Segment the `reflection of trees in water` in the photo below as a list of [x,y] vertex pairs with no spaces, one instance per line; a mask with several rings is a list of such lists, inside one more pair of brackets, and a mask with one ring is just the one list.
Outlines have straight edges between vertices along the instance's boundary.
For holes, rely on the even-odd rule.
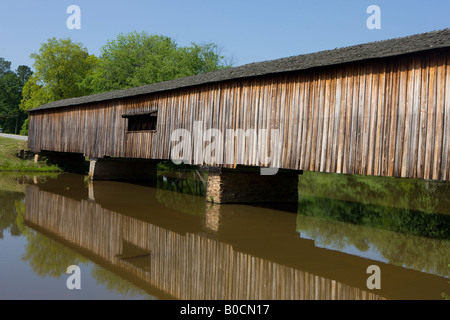
[[[159,175],[157,181],[157,193],[156,197],[158,202],[163,204],[168,208],[185,213],[195,215],[205,215],[206,203],[204,197],[206,193],[206,188],[205,184],[201,179],[206,179],[204,173],[192,172],[170,172],[166,171]],[[203,175],[200,177],[196,176],[198,175]]]
[[[25,228],[24,236],[27,238],[27,244],[25,249],[25,253],[22,258],[24,261],[28,261],[34,273],[42,277],[48,276],[58,278],[62,276],[66,276],[66,270],[69,265],[75,265],[86,264],[90,261],[69,248],[29,228]],[[132,297],[145,294],[143,290],[136,288],[133,284],[109,271],[95,264],[92,264],[91,275],[98,285],[104,285],[109,292],[119,293],[123,296]]]
[[363,252],[368,251],[371,247],[380,253],[386,260],[395,265],[401,265],[417,270],[425,270],[430,273],[446,276],[450,275],[448,265],[450,248],[449,234],[450,216],[428,214],[404,209],[390,208],[344,201],[303,196],[299,202],[299,213],[297,217],[297,229],[322,246],[343,250],[345,247],[352,246]]
[[0,239],[3,239],[5,231],[9,232],[12,236],[20,236],[21,233],[16,221],[17,219],[17,210],[21,208],[22,204],[24,208],[24,203],[23,201],[25,196],[23,193],[4,191],[0,191]]
[[310,195],[319,197],[351,201],[362,203],[415,210],[427,213],[441,213],[450,214],[450,182],[444,182],[428,181],[422,180],[385,177],[378,177],[324,173],[306,172],[299,177],[299,195]]
[[25,248],[25,252],[22,258],[24,261],[28,261],[34,272],[41,277],[49,276],[59,278],[66,273],[67,267],[71,265],[78,265],[87,262],[87,259],[77,254],[72,250],[65,246],[37,232],[27,228],[23,235],[27,238],[27,243]]
[[194,215],[201,216],[205,215],[206,202],[204,198],[188,194],[179,193],[175,193],[170,191],[161,189],[157,189],[156,196],[157,201],[165,206],[170,209],[188,214]]
[[31,229],[24,224],[25,218],[25,204],[23,203],[17,217],[18,224],[23,236],[27,239],[24,254],[22,258],[23,261],[28,261],[31,267],[36,274],[42,277],[47,277],[47,276],[59,278],[66,273],[67,267],[71,265],[76,265],[87,262],[88,260],[67,247],[40,233]]
[[450,183],[408,179],[306,172],[299,179],[299,199],[297,229],[323,246],[340,250],[351,245],[364,253],[371,248],[377,251],[392,264],[405,266],[417,270],[425,270],[430,273],[448,276],[450,272],[448,266],[450,247]]
[[0,172],[0,239],[3,239],[5,230],[7,231],[13,236],[21,236],[21,231],[17,223],[17,218],[19,210],[24,210],[25,206],[24,202],[25,198],[25,186],[31,181],[39,181],[41,182],[57,176],[56,174],[38,174],[34,176],[29,176],[20,174]]
[[[25,202],[16,202],[17,209],[17,224],[22,234],[26,239],[25,253],[22,257],[22,261],[28,261],[34,273],[42,277],[52,277],[59,278],[66,275],[66,270],[69,265],[89,264],[89,260],[68,247],[24,225],[25,211]],[[137,288],[126,280],[103,268],[95,264],[92,264],[91,275],[97,284],[105,286],[109,292],[120,293],[123,297],[128,296],[132,297],[145,294],[143,290]]]
[[366,204],[355,202],[338,200],[307,196],[300,196],[298,210],[300,214],[359,225],[419,236],[437,239],[450,240],[450,215],[428,213],[412,210],[375,205]]
[[167,171],[158,175],[157,180],[157,188],[182,193],[187,194],[204,196],[206,193],[206,177],[204,172],[201,173],[197,171],[187,172],[179,172]]
[[120,294],[124,297],[134,297],[138,296],[147,295],[145,291],[136,287],[128,281],[113,273],[97,265],[94,265],[91,272],[92,277],[96,280],[97,284],[105,286],[109,292],[115,292]]

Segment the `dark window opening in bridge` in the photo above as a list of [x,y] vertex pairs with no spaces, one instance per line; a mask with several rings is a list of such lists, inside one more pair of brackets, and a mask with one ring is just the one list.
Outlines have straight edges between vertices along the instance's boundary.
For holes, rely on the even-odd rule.
[[127,130],[128,132],[145,131],[156,131],[157,123],[157,112],[151,112],[153,113],[139,114],[135,114],[123,115],[124,118],[128,118],[128,125]]

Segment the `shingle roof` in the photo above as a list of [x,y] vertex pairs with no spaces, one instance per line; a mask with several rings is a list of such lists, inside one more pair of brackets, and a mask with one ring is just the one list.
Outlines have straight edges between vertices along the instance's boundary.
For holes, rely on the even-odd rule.
[[308,69],[364,60],[382,58],[429,50],[450,47],[450,28],[446,29],[399,38],[392,39],[346,47],[274,60],[254,63],[207,73],[186,77],[168,81],[126,89],[61,100],[42,105],[29,111],[35,111],[90,103],[123,98],[177,89],[222,81],[259,76],[271,74],[304,70]]

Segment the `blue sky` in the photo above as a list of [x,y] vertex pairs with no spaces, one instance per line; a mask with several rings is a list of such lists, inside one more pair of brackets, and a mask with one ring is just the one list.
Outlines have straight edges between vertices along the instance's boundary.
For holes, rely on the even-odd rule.
[[[185,46],[192,42],[199,43],[214,42],[222,48],[222,53],[233,60],[235,66],[253,62],[269,60],[318,51],[421,33],[450,27],[450,0],[369,0],[331,0],[287,1],[243,0],[215,1],[211,0],[157,1],[131,0],[126,1],[44,0],[0,0],[0,56],[11,62],[13,69],[22,64],[32,67],[33,61],[28,55],[38,51],[42,43],[51,37],[64,38],[70,37],[74,41],[83,43],[90,53],[99,55],[101,47],[110,39],[115,39],[118,34],[136,31],[145,31],[151,34],[160,34],[171,37],[180,45]],[[66,13],[67,6],[74,4],[81,8],[81,30],[69,30],[65,24],[70,15]],[[366,11],[370,5],[378,5],[381,10],[381,30],[371,30],[366,27],[366,22],[370,15]]]

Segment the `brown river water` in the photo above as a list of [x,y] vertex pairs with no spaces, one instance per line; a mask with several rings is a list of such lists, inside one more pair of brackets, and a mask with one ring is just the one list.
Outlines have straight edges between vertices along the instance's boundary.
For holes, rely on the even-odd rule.
[[[104,299],[283,300],[424,299],[441,300],[450,298],[450,183],[391,178],[367,177],[305,172],[299,176],[299,203],[292,205],[213,205],[205,201],[203,180],[200,174],[193,172],[159,172],[158,182],[146,185],[127,182],[90,181],[83,175],[66,173],[58,175],[22,176],[4,173],[0,175],[0,299]],[[78,266],[80,288],[69,289],[69,266]]]

